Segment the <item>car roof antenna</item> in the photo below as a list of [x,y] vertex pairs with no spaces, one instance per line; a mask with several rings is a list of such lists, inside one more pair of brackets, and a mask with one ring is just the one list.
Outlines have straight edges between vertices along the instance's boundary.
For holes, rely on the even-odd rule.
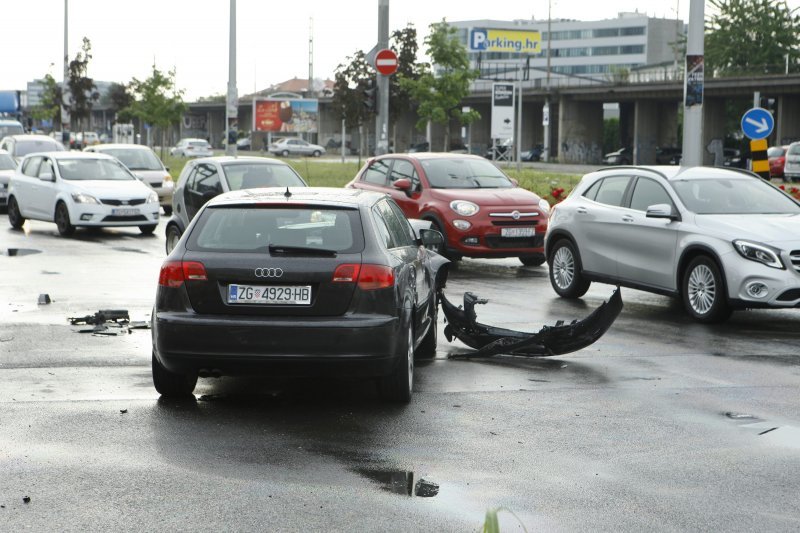
[[284,195],[286,198],[290,198],[292,195],[290,191],[288,186],[287,185],[286,192],[285,191]]

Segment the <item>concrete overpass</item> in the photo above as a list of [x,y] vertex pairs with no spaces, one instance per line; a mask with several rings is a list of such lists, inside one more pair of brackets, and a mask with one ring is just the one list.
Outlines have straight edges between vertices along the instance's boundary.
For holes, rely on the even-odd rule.
[[[598,164],[602,156],[603,124],[603,103],[618,103],[620,108],[620,146],[631,146],[634,152],[634,162],[638,164],[651,164],[655,162],[655,150],[657,146],[677,146],[679,119],[682,112],[683,80],[637,83],[615,83],[557,87],[550,91],[551,156],[563,163]],[[752,103],[755,91],[776,101],[775,129],[769,140],[770,145],[783,144],[800,139],[800,74],[766,75],[758,77],[710,78],[705,81],[703,110],[704,118],[703,142],[705,147],[713,139],[723,139],[728,132],[726,105],[735,100]],[[542,110],[548,92],[539,86],[523,89],[523,118],[522,147],[543,143]],[[472,94],[465,102],[479,111],[483,118],[473,126],[473,142],[489,143],[490,95],[489,91],[479,91]],[[706,152],[704,164],[713,164],[713,155]]]

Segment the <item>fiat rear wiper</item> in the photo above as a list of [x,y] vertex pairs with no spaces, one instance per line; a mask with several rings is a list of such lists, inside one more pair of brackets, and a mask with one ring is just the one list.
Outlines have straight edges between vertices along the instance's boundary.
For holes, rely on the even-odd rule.
[[338,253],[334,250],[313,247],[293,246],[275,244],[271,244],[268,248],[270,254],[284,254],[307,255],[311,255],[325,257],[335,257]]

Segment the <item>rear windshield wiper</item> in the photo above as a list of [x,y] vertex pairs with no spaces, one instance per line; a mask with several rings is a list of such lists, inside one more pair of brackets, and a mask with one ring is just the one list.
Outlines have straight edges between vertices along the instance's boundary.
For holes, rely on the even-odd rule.
[[267,248],[271,254],[287,254],[310,255],[325,257],[335,257],[338,253],[334,250],[311,247],[293,246],[289,246],[277,244],[272,244]]

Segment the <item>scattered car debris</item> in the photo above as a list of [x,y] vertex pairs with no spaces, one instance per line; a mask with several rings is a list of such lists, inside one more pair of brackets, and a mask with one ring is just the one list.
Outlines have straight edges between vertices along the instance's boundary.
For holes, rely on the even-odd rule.
[[74,317],[68,318],[71,325],[87,324],[88,325],[100,325],[106,322],[113,322],[118,323],[121,321],[125,321],[126,325],[129,321],[129,315],[127,310],[112,310],[107,309],[98,311],[93,315],[88,315],[81,317]]
[[126,409],[120,409],[120,413],[123,414],[125,414],[129,411]]
[[91,325],[95,327],[78,330],[78,333],[90,333],[96,336],[116,336],[130,334],[135,329],[150,329],[150,322],[142,321],[131,322],[128,311],[123,309],[118,310],[110,309],[101,309],[93,315],[87,315],[80,317],[69,317],[68,320],[71,325]]
[[49,295],[50,294],[43,293],[39,294],[37,304],[40,305],[47,305],[51,303],[52,301]]
[[24,503],[27,504],[31,502],[31,498],[27,495],[22,498]]
[[439,485],[431,481],[420,478],[417,482],[415,486],[414,491],[415,496],[422,497],[433,497],[437,495],[439,491]]
[[618,287],[608,301],[602,304],[583,320],[573,320],[569,325],[560,320],[553,326],[545,326],[535,334],[495,327],[479,323],[474,309],[475,305],[488,303],[471,292],[465,292],[463,308],[457,307],[447,300],[440,290],[440,300],[447,324],[444,331],[445,335],[450,342],[455,338],[478,351],[470,353],[450,354],[449,358],[463,358],[486,357],[502,354],[539,357],[558,355],[576,351],[590,345],[599,339],[613,323],[623,308],[620,289]]

